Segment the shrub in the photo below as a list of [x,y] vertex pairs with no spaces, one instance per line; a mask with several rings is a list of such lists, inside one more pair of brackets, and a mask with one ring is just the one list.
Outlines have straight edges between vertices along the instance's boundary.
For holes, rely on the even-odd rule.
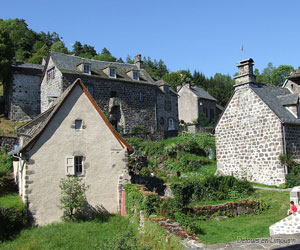
[[10,207],[8,208],[4,207],[0,207],[0,241],[3,241],[11,238],[23,228],[29,225],[30,223],[30,217],[28,211],[26,207],[21,208],[23,209],[18,209],[14,207]]
[[300,164],[296,163],[291,155],[285,155],[281,154],[280,157],[281,164],[287,166],[289,170],[289,172],[286,176],[286,187],[290,188],[295,186],[299,186],[300,184]]
[[141,125],[139,126],[133,126],[131,129],[131,133],[134,134],[145,134],[146,132],[146,127]]
[[74,176],[67,176],[67,178],[66,179],[62,179],[59,186],[61,190],[61,196],[60,200],[61,204],[60,208],[64,210],[63,213],[63,220],[68,220],[77,221],[82,219],[84,214],[84,211],[88,204],[86,198],[85,193],[88,189],[89,187],[83,183],[81,178]]
[[9,184],[10,176],[12,172],[12,159],[11,157],[7,155],[6,150],[3,146],[1,149],[0,156],[0,193],[4,193],[5,192],[7,187]]

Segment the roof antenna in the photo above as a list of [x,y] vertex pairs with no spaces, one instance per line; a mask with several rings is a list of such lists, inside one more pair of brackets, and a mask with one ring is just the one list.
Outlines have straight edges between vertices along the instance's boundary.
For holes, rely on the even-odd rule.
[[241,49],[242,62],[244,59],[244,49],[242,44]]

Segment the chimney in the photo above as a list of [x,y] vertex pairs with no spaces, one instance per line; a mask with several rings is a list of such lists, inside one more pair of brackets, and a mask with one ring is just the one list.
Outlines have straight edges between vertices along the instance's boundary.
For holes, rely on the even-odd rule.
[[235,87],[251,83],[256,83],[256,77],[253,73],[253,68],[254,62],[252,58],[241,61],[239,65],[237,65],[238,69],[238,75],[234,77],[235,81],[235,83],[234,87]]
[[143,61],[141,59],[141,54],[139,54],[135,56],[134,59],[134,63],[137,67],[139,69],[143,69]]

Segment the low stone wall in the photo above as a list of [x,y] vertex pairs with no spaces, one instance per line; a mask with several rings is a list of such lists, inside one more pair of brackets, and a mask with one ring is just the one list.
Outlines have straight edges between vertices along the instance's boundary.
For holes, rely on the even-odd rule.
[[269,231],[270,229],[270,236],[280,234],[296,234],[300,233],[300,212],[297,212],[293,214],[270,226]]
[[261,205],[261,202],[257,201],[245,200],[241,201],[235,202],[228,202],[224,204],[216,205],[197,206],[195,207],[185,208],[186,212],[190,212],[198,216],[205,216],[209,217],[218,212],[222,215],[230,215],[230,217],[235,217],[239,215],[246,214],[250,214],[260,209]]
[[10,137],[0,136],[0,147],[5,147],[8,152],[14,149],[14,145],[18,144],[18,138],[14,137]]

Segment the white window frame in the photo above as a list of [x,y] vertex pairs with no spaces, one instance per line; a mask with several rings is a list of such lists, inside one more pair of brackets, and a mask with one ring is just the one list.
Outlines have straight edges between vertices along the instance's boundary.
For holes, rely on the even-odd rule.
[[90,74],[91,72],[91,65],[87,64],[83,64],[83,73],[86,74]]
[[132,75],[133,80],[139,80],[139,72],[138,71],[134,71],[133,70]]
[[116,68],[111,68],[110,66],[109,71],[109,77],[112,78],[116,78]]
[[[84,156],[69,156],[65,158],[65,174],[68,175],[76,176],[80,176],[84,175]],[[76,159],[80,159],[81,163],[80,164],[81,168],[81,172],[78,171],[76,172],[78,164],[76,161],[78,160]]]
[[47,71],[47,81],[51,80],[49,79],[54,79],[55,77],[55,67],[52,68]]
[[175,130],[175,123],[173,118],[169,118],[168,121],[168,130]]

